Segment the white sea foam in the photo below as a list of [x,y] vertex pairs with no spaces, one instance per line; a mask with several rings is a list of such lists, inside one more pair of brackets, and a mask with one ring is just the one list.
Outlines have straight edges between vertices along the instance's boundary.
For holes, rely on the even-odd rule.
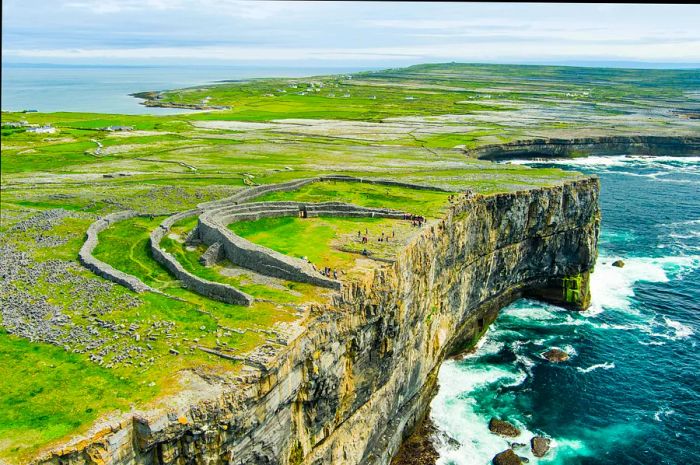
[[503,313],[522,320],[533,321],[531,320],[546,321],[555,319],[559,317],[552,310],[556,307],[549,306],[538,302],[524,301],[527,302],[525,306],[521,305],[514,305],[504,309]]
[[[470,395],[460,395],[472,393],[477,388],[496,382],[502,385],[510,385],[523,382],[527,376],[521,371],[513,371],[493,366],[478,366],[462,367],[458,362],[446,361],[440,369],[439,378],[440,389],[431,404],[431,419],[439,429],[449,432],[450,436],[460,443],[455,447],[444,444],[437,445],[440,456],[438,464],[468,465],[485,463],[493,456],[509,447],[509,441],[527,443],[533,434],[520,424],[516,424],[521,430],[521,435],[517,438],[505,439],[488,431],[488,419],[474,411],[475,400]],[[534,461],[528,449],[524,448],[518,452]]]
[[644,324],[616,324],[600,323],[598,324],[594,324],[594,327],[601,329],[607,329],[627,331],[632,330],[642,330],[648,327]]
[[624,258],[625,264],[623,268],[614,267],[611,263],[615,258],[601,256],[591,277],[591,309],[585,314],[591,316],[599,313],[605,309],[617,309],[632,312],[631,299],[634,295],[633,287],[639,281],[654,282],[669,282],[669,275],[675,279],[682,279],[684,275],[700,266],[700,256],[677,256],[653,258],[649,257],[638,257]]
[[682,251],[686,255],[697,254],[700,250],[700,244],[697,243],[697,239],[700,238],[700,219],[696,219],[660,225],[666,230],[662,230],[658,238],[659,241],[658,248],[671,248]]
[[641,345],[652,346],[661,346],[666,344],[665,342],[661,341],[653,341],[647,342],[643,341],[639,341],[639,342]]
[[497,330],[497,325],[492,325],[487,330],[483,336],[478,341],[472,350],[467,353],[462,355],[462,359],[467,359],[476,357],[480,357],[485,355],[496,354],[501,351],[505,344],[501,341],[493,337],[494,334]]
[[547,158],[533,159],[519,159],[509,160],[509,163],[513,164],[524,165],[545,163],[550,164],[556,164],[576,166],[622,166],[628,157],[623,155],[618,156],[592,156],[577,158],[571,158],[551,159]]
[[674,222],[660,225],[660,226],[671,227],[671,228],[681,226],[689,226],[696,225],[700,226],[700,219],[693,219],[691,220],[687,220],[678,222]]
[[[694,181],[680,180],[674,178],[662,179],[682,167],[686,172],[696,173],[700,167],[700,157],[683,157],[661,156],[650,157],[646,156],[616,155],[618,156],[591,156],[579,158],[539,159],[529,159],[511,160],[506,163],[522,165],[542,164],[542,163],[577,167],[602,172],[610,172],[614,167],[616,174],[652,178],[659,181],[678,183],[679,182],[685,183]],[[618,169],[623,167],[652,169],[660,170],[652,173],[642,173],[635,171],[622,171]]]
[[664,316],[664,321],[668,327],[674,330],[674,334],[670,337],[674,340],[685,339],[689,337],[695,333],[692,328],[677,321],[672,320]]
[[581,372],[582,373],[588,373],[595,370],[599,369],[603,369],[607,370],[615,368],[615,366],[614,362],[604,362],[606,363],[596,364],[586,368],[577,367],[577,371]]
[[662,421],[662,417],[667,417],[672,415],[676,412],[674,410],[666,407],[661,407],[656,413],[655,411],[654,417],[655,421],[660,422]]
[[561,349],[564,350],[570,357],[574,357],[579,354],[578,353],[574,347],[570,345],[566,345]]

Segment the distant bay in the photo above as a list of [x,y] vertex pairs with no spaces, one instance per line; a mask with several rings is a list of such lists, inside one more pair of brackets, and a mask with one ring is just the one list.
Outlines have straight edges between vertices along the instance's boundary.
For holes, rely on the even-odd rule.
[[2,63],[2,110],[20,111],[25,110],[37,110],[43,112],[56,112],[61,111],[132,114],[173,114],[190,111],[186,110],[159,108],[150,108],[140,105],[141,100],[128,95],[137,92],[169,89],[210,84],[224,80],[238,80],[267,77],[297,77],[354,72],[362,70],[357,68],[329,67],[283,67],[239,66],[148,66],[126,65],[71,65]]

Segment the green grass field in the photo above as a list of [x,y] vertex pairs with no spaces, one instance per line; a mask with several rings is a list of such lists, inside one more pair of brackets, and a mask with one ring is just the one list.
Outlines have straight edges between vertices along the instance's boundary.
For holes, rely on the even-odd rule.
[[[0,246],[3,253],[0,299],[0,459],[23,464],[39,450],[89,428],[96,419],[111,412],[143,408],[176,391],[181,370],[195,369],[227,378],[237,374],[242,364],[202,352],[197,345],[242,355],[260,346],[276,323],[299,322],[304,304],[329,302],[329,295],[313,286],[261,277],[226,263],[204,268],[198,261],[204,247],[188,248],[181,240],[194,225],[195,218],[176,225],[162,243],[190,272],[207,279],[233,285],[258,298],[251,308],[220,303],[187,290],[149,255],[148,234],[166,215],[229,196],[249,184],[269,184],[327,174],[389,179],[488,194],[555,185],[580,177],[576,173],[489,162],[471,158],[468,149],[484,145],[533,138],[634,134],[697,135],[697,126],[673,113],[675,109],[691,107],[697,95],[697,72],[556,67],[438,64],[338,76],[262,79],[161,92],[162,103],[195,104],[210,96],[209,105],[232,105],[230,110],[197,112],[163,116],[80,113],[2,113]],[[233,224],[230,228],[250,240],[289,255],[309,258],[319,269],[328,266],[349,274],[365,272],[368,261],[358,253],[368,247],[374,258],[391,259],[415,231],[409,224],[384,220],[329,218],[280,218]],[[448,193],[342,182],[313,183],[293,192],[268,194],[258,200],[343,201],[365,206],[394,208],[435,219],[443,215]],[[99,278],[80,266],[76,258],[88,226],[100,216],[129,209],[153,215],[120,222],[103,231],[95,255],[118,269],[130,273],[163,293],[136,294]],[[52,343],[39,331],[31,338],[10,334],[14,312],[48,308],[42,320],[24,319],[24,326],[55,320],[60,341],[74,332],[88,331],[84,342]],[[33,134],[8,122],[55,126],[55,134]],[[126,346],[142,351],[131,359],[119,360],[116,354]],[[115,133],[99,130],[110,125],[133,126],[133,131]],[[376,238],[395,229],[397,242],[379,243]],[[366,229],[372,241],[366,246],[358,242],[357,231]]]
[[342,201],[366,207],[387,208],[433,218],[441,215],[448,202],[448,197],[453,194],[446,192],[415,189],[400,187],[337,181],[325,181],[308,184],[295,191],[270,193],[260,197],[255,201],[280,201],[287,200],[316,203],[330,201]]
[[[267,218],[253,221],[233,223],[229,226],[235,233],[255,243],[296,258],[306,258],[319,269],[329,267],[342,273],[348,273],[354,269],[357,258],[365,258],[360,254],[364,248],[374,257],[389,259],[399,250],[413,231],[410,222],[397,220],[374,218],[334,218],[320,217],[303,219],[291,217]],[[383,233],[391,240],[378,242]],[[362,235],[368,237],[368,244],[361,243]]]

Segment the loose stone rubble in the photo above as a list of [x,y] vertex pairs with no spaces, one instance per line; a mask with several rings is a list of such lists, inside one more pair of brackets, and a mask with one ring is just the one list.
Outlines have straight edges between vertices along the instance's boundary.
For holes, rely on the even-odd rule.
[[[138,298],[126,293],[115,293],[115,285],[109,282],[84,276],[74,262],[60,260],[34,261],[27,252],[20,251],[9,245],[3,243],[0,247],[0,254],[3,258],[0,262],[0,309],[3,325],[9,333],[22,337],[34,342],[43,342],[62,347],[69,352],[89,354],[89,358],[96,363],[110,367],[122,364],[149,363],[145,346],[136,343],[141,339],[138,325],[115,322],[100,318],[118,308],[136,308],[142,303]],[[39,294],[38,289],[46,289]]]

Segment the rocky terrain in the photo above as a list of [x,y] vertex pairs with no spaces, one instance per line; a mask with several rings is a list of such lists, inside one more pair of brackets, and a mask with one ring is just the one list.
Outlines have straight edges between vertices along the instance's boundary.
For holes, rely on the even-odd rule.
[[221,385],[212,379],[201,379],[215,395],[173,411],[142,412],[115,423],[44,457],[38,463],[191,463],[389,463],[406,433],[422,418],[435,385],[435,375],[442,359],[473,341],[495,317],[499,308],[522,294],[546,296],[552,301],[579,309],[587,305],[587,286],[571,300],[563,283],[570,277],[585,277],[595,262],[598,226],[597,181],[592,179],[568,183],[559,187],[490,196],[467,195],[458,200],[444,218],[429,225],[397,259],[395,264],[370,274],[365,281],[344,286],[332,306],[313,309],[314,321],[293,340],[271,365],[252,374],[243,385]]
[[[291,79],[266,79],[143,93],[147,105],[215,109],[169,116],[3,112],[0,238],[0,352],[6,356],[0,371],[0,459],[10,463],[97,464],[275,463],[286,464],[386,464],[426,414],[442,359],[475,343],[503,305],[525,295],[579,310],[589,304],[588,275],[595,262],[599,221],[597,180],[555,168],[533,168],[494,160],[602,155],[698,155],[697,72],[442,64],[337,76]],[[420,226],[404,225],[405,234],[388,248],[372,237],[377,254],[365,253],[355,230],[389,230],[382,221],[403,221],[397,211],[425,217]],[[301,208],[338,213],[332,219],[359,221],[351,237],[332,223],[293,223]],[[256,224],[259,239],[273,226],[264,219],[277,219],[276,230],[295,237],[267,237],[265,246],[234,232],[234,225]],[[215,227],[229,242],[206,238],[207,210],[222,212]],[[234,246],[242,244],[257,253],[242,261]],[[540,354],[566,366],[565,351]],[[26,127],[51,125],[52,134],[29,133]],[[317,273],[334,260],[338,276]],[[315,280],[299,280],[299,270]],[[288,193],[276,188],[296,184]],[[531,449],[546,449],[539,440]],[[366,182],[348,183],[349,176]]]

